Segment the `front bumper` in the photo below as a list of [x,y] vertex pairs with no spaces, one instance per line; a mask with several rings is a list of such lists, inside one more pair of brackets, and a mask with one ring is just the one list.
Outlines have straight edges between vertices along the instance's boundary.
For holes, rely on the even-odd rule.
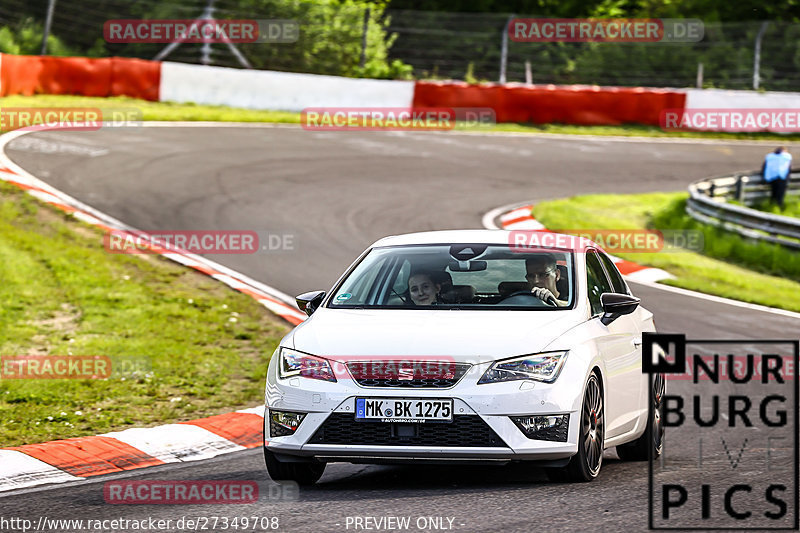
[[[530,381],[516,381],[476,385],[490,363],[475,365],[455,386],[448,388],[405,389],[361,387],[352,380],[342,379],[335,383],[299,377],[279,380],[273,364],[269,367],[265,402],[268,409],[302,412],[308,413],[295,433],[289,436],[270,437],[266,413],[265,444],[270,451],[286,458],[312,458],[327,462],[342,461],[375,463],[437,460],[442,462],[455,461],[501,462],[522,460],[531,461],[557,461],[569,458],[577,452],[582,387],[570,384],[583,384],[584,378],[577,364],[573,368],[568,361],[556,383],[552,384]],[[370,422],[354,422],[356,397],[407,398],[453,398],[454,421],[471,419],[467,425],[473,433],[468,446],[461,446],[458,438],[434,439],[387,439],[392,423]],[[529,439],[508,417],[522,415],[550,415],[568,413],[570,417],[566,443]],[[354,435],[351,442],[321,437],[321,427],[335,418],[339,422],[350,420]],[[364,430],[379,435],[374,443],[359,441],[358,429],[373,424],[381,424],[383,428],[372,427]],[[430,435],[440,426],[450,425],[426,423],[425,434]],[[485,426],[487,434],[496,436],[481,442],[479,426]],[[454,428],[446,428],[451,433]]]

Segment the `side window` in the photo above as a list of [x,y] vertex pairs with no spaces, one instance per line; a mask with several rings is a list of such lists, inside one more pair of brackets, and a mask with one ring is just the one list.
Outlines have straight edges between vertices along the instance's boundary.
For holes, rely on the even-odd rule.
[[411,268],[411,264],[408,260],[404,260],[400,269],[397,273],[394,283],[392,287],[392,292],[397,295],[404,294],[408,289],[408,280]]
[[612,261],[605,254],[599,253],[599,256],[610,278],[615,293],[627,294],[628,292],[627,287],[620,273]]
[[591,310],[593,316],[603,312],[600,297],[602,293],[614,292],[608,281],[596,252],[592,251],[586,251],[587,281],[588,294]]
[[395,275],[394,282],[390,290],[389,294],[385,295],[384,303],[387,305],[405,305],[407,302],[403,298],[406,294],[408,290],[408,280],[411,268],[411,264],[408,260],[404,260],[400,268]]

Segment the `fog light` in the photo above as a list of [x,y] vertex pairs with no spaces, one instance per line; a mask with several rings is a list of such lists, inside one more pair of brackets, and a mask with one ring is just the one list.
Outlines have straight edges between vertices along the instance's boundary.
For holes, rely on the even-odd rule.
[[569,414],[561,415],[542,415],[518,417],[510,417],[515,424],[525,435],[528,439],[562,442],[566,442],[568,433],[569,421]]
[[270,410],[270,437],[286,436],[294,434],[295,432],[306,415],[306,413],[300,413],[281,411]]

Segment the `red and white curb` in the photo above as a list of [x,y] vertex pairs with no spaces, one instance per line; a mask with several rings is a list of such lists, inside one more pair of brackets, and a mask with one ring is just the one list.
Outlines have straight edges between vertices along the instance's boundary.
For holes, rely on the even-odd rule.
[[[525,205],[514,208],[499,215],[499,219],[502,229],[511,230],[529,230],[548,231],[543,224],[536,220],[533,215],[533,205]],[[640,282],[654,283],[666,279],[675,278],[671,274],[661,269],[641,265],[609,255],[623,276],[633,281]],[[484,223],[488,223],[485,216]],[[493,220],[488,222],[494,225]]]
[[[45,484],[80,480],[87,477],[168,463],[206,459],[218,455],[263,445],[263,405],[253,408],[191,421],[148,428],[134,428],[102,435],[69,439],[0,449],[0,492]],[[27,132],[14,131],[0,136],[0,179],[19,187],[38,199],[105,231],[114,231],[142,235],[140,231],[88,206],[38,179],[13,162],[5,153],[5,145]],[[301,323],[306,317],[295,305],[291,297],[275,289],[219,264],[194,254],[169,252],[161,254],[168,259],[199,271],[255,299],[271,311],[294,325]]]
[[0,492],[31,487],[42,484],[78,481],[94,476],[171,463],[201,460],[236,451],[263,445],[263,406],[252,408],[201,419],[149,428],[135,428],[94,436],[76,438],[0,449]]

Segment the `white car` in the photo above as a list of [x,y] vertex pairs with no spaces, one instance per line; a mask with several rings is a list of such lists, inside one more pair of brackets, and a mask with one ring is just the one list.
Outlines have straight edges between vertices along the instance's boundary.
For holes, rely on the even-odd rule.
[[546,468],[552,479],[593,480],[600,471],[604,449],[616,446],[621,459],[642,460],[660,455],[663,441],[662,404],[665,380],[642,373],[641,333],[655,331],[652,313],[640,306],[611,260],[592,241],[555,234],[526,232],[539,239],[535,244],[519,233],[495,230],[434,231],[388,237],[375,242],[354,262],[329,293],[318,291],[297,296],[298,305],[311,317],[283,338],[270,363],[267,376],[264,450],[268,472],[273,479],[312,484],[320,478],[327,462],[380,463],[505,463],[513,461],[534,461]]

